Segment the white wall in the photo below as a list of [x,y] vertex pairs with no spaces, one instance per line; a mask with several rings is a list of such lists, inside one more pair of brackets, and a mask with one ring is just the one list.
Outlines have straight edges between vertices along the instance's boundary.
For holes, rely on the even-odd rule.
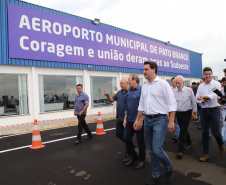
[[[120,81],[122,77],[129,77],[130,73],[113,72],[103,71],[80,70],[74,69],[47,68],[39,67],[19,66],[15,66],[1,65],[0,69],[0,73],[21,74],[26,74],[28,83],[27,85],[28,89],[28,97],[29,115],[23,115],[1,116],[0,119],[0,126],[11,125],[33,122],[34,119],[43,120],[47,120],[64,118],[73,117],[74,110],[52,111],[54,112],[40,113],[39,97],[38,75],[59,75],[66,76],[64,75],[78,76],[82,76],[83,82],[83,87],[85,94],[86,92],[91,99],[90,78],[91,76],[114,77],[116,78],[117,87],[120,89]],[[111,113],[113,110],[112,105],[109,106],[97,107],[92,108],[90,103],[87,114],[97,114],[98,112],[107,113]],[[162,76],[161,74],[160,79],[171,79],[171,76]],[[193,78],[184,78],[191,81],[191,82],[195,81],[199,81],[199,79]],[[140,78],[142,78],[144,83],[145,81],[144,74],[138,74]]]

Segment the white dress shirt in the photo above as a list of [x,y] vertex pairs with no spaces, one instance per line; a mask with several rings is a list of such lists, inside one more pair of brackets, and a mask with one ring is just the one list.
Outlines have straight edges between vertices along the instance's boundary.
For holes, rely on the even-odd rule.
[[172,89],[168,83],[167,81],[161,79],[157,76],[152,82],[151,84],[148,82],[143,85],[139,104],[138,111],[143,111],[145,115],[165,114],[168,114],[169,112],[176,111],[177,107],[177,105]]
[[194,112],[197,112],[197,106],[196,99],[194,95],[194,93],[192,89],[184,86],[182,89],[179,89],[177,88],[174,90],[173,91],[177,104],[177,111],[182,112],[183,112],[193,109]]
[[[201,103],[201,108],[211,108],[220,106],[220,105],[217,101],[217,97],[219,96],[212,91],[213,88],[217,88],[220,92],[221,90],[221,84],[217,81],[213,80],[208,84],[204,83],[200,85],[199,84],[198,90],[196,96],[196,101],[199,103]],[[197,100],[197,96],[198,97],[201,96],[207,96],[211,99],[206,101],[208,102],[202,103],[200,102],[202,101]]]

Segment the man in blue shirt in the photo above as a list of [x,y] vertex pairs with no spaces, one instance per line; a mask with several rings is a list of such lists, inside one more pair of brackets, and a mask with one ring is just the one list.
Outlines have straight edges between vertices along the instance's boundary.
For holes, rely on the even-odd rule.
[[84,128],[87,133],[88,136],[87,139],[91,139],[93,137],[91,132],[87,124],[86,123],[85,118],[87,113],[87,109],[89,105],[89,99],[88,95],[83,92],[83,86],[80,84],[77,85],[77,89],[78,95],[77,93],[75,97],[74,110],[74,115],[77,116],[78,120],[78,132],[76,142],[75,140],[74,144],[79,144],[81,141],[81,136],[83,128]]
[[145,150],[144,133],[144,129],[138,130],[135,131],[133,127],[134,122],[135,122],[138,111],[139,102],[142,88],[139,84],[139,76],[135,74],[133,74],[129,76],[128,82],[130,87],[128,90],[128,92],[126,100],[126,107],[125,116],[123,124],[125,128],[125,132],[124,139],[128,148],[129,159],[126,163],[125,162],[126,166],[130,166],[132,163],[138,159],[138,156],[135,150],[134,145],[132,139],[135,132],[136,136],[137,142],[139,146],[139,161],[137,165],[134,167],[137,169],[142,168],[145,164],[145,157],[146,155]]
[[[112,98],[106,90],[104,90],[105,97],[106,96],[110,102],[118,101],[117,102],[117,107],[116,114],[117,112],[116,119],[117,119],[116,124],[116,137],[117,137],[125,143],[124,138],[124,128],[123,123],[125,114],[126,104],[127,91],[129,87],[128,82],[128,78],[122,78],[120,82],[120,84],[121,90],[116,93]],[[126,163],[129,159],[127,148],[126,146],[126,154],[123,159],[123,162]]]

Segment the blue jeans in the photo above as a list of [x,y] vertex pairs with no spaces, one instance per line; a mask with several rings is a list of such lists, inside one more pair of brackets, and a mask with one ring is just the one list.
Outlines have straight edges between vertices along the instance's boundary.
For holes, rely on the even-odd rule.
[[220,132],[220,118],[221,112],[220,114],[220,109],[208,109],[202,108],[200,112],[201,123],[202,131],[202,137],[203,153],[208,154],[209,154],[209,124],[211,121],[211,127],[212,133],[214,136],[219,146],[223,145],[224,144],[223,141],[222,136]]
[[149,151],[151,159],[152,169],[152,175],[155,179],[161,176],[161,163],[166,171],[170,171],[172,169],[172,165],[167,155],[163,149],[164,140],[165,138],[166,132],[168,128],[168,117],[166,116],[160,116],[155,118],[151,118],[145,117],[144,122],[144,130],[146,141],[147,147]]
[[222,112],[222,116],[223,124],[221,132],[223,139],[223,141],[226,147],[226,109],[223,109]]
[[175,137],[179,137],[180,132],[180,128],[177,121],[177,118],[175,118],[175,130],[174,135]]
[[[125,133],[125,129],[123,125],[123,121],[117,120],[116,123],[116,137],[120,139],[121,140],[126,144],[126,143],[125,142],[124,137]],[[128,154],[128,150],[127,147],[128,149],[127,145],[126,146],[126,154]]]
[[144,130],[143,126],[141,130],[137,130],[135,131],[133,127],[133,122],[129,122],[127,121],[125,129],[124,140],[126,143],[126,147],[128,151],[128,155],[133,157],[137,157],[138,156],[135,150],[135,148],[132,140],[134,133],[136,133],[136,137],[139,148],[139,160],[141,161],[145,161],[146,156],[145,149],[144,134]]

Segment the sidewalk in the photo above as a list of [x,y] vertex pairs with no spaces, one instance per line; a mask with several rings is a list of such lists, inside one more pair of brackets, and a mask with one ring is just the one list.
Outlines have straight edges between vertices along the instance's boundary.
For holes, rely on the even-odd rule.
[[[38,121],[39,128],[40,132],[42,130],[48,130],[52,129],[65,127],[70,126],[77,125],[78,123],[77,116],[76,118],[59,120],[47,121]],[[33,129],[33,124],[26,124],[28,125],[24,125],[14,126],[10,127],[0,128],[0,136],[15,135],[17,134],[32,133]],[[86,118],[86,122],[89,123],[97,122],[98,115],[93,115],[91,116],[87,116]],[[117,118],[116,117],[116,115],[110,114],[102,114],[101,116],[103,121],[105,120],[109,120]]]

